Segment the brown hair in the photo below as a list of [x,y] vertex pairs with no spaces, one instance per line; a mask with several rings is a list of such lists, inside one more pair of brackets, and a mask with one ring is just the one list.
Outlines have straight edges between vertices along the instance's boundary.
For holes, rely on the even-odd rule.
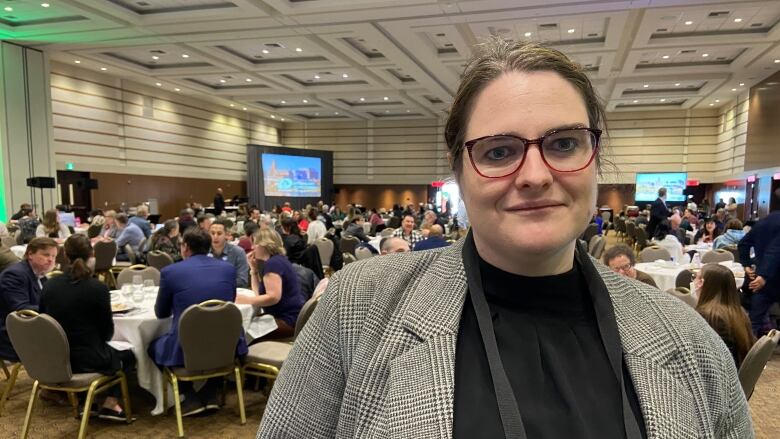
[[50,209],[45,212],[43,218],[42,223],[44,230],[47,235],[55,234],[59,234],[59,228],[58,213],[55,209]]
[[734,275],[728,268],[716,263],[711,263],[703,266],[699,275],[704,279],[696,309],[699,313],[709,324],[728,344],[733,345],[735,360],[739,367],[755,341],[749,320],[741,305]]
[[[451,158],[450,164],[456,175],[460,173],[466,131],[474,102],[478,96],[491,82],[507,72],[532,72],[547,71],[557,73],[579,91],[587,109],[590,128],[605,128],[605,111],[584,69],[561,52],[534,42],[523,41],[513,42],[496,37],[476,46],[474,55],[467,65],[451,107],[445,130],[445,138]],[[600,169],[601,159],[597,155],[596,162]]]
[[31,254],[35,253],[41,250],[45,250],[53,247],[57,249],[58,245],[54,239],[46,237],[35,237],[28,243],[24,253],[25,259]]
[[69,273],[72,281],[77,281],[91,277],[92,271],[87,264],[88,259],[93,255],[93,249],[89,239],[86,235],[80,234],[73,234],[65,241],[64,248],[65,254],[70,263]]
[[743,226],[742,222],[738,219],[732,219],[727,222],[727,223],[725,227],[726,230],[742,230]]

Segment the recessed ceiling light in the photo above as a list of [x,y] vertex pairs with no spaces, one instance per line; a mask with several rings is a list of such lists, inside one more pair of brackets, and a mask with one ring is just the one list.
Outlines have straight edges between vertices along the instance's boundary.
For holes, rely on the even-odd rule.
[[390,97],[386,96],[384,97],[383,98],[384,102],[385,101],[389,100],[389,98]]
[[572,34],[575,32],[575,29],[573,28],[570,29],[569,30],[568,28],[567,33]]
[[740,88],[741,87],[744,86],[744,83],[739,83]]
[[721,101],[718,99],[716,99],[715,102],[718,103]]
[[231,107],[235,107],[235,104],[231,103],[230,106]]
[[315,116],[319,116],[319,113],[315,113]]
[[693,21],[685,21],[684,24],[687,25],[692,25],[693,23]]
[[302,52],[302,48],[299,47],[294,49],[296,50],[294,51],[298,52]]
[[184,58],[188,58],[191,56],[189,55],[185,53],[186,54],[182,54],[181,57]]
[[643,88],[648,88],[649,86],[649,84],[645,84],[644,83]]
[[709,55],[708,53],[704,53],[703,52],[702,57],[708,57]]
[[339,112],[335,111],[337,112],[334,112],[334,115],[339,115]]
[[41,7],[47,8],[51,6],[50,5],[49,3],[41,3]]
[[285,121],[285,119],[283,118],[279,119],[282,121]]
[[365,98],[364,97],[360,97],[359,99],[361,102],[365,102]]
[[246,78],[245,81],[248,82],[252,82],[252,79],[250,78]]
[[742,22],[742,18],[735,18],[734,21],[735,23],[739,23]]
[[637,103],[640,101],[636,100],[633,100],[633,103]]
[[344,73],[343,75],[342,73],[342,78],[346,78],[345,79],[349,77],[350,76],[346,73]]
[[281,104],[286,104],[286,101],[285,100],[281,100],[280,103]]
[[317,79],[320,79],[320,76],[315,74],[314,77],[315,81]]
[[74,63],[79,64],[82,62],[79,60],[74,60]]
[[162,83],[158,82],[154,84],[157,86],[160,87],[162,86]]
[[668,59],[671,57],[668,55],[663,55],[662,58],[664,59]]
[[665,98],[661,98],[660,101],[660,102],[664,102],[667,100]]
[[678,87],[682,84],[678,83],[673,84],[677,87]]
[[224,84],[224,83],[228,82],[224,79],[220,79],[219,82]]
[[412,111],[408,109],[407,108],[406,113],[410,113]]
[[304,104],[308,103],[308,100],[307,99],[303,99],[302,101]]
[[100,70],[102,71],[106,71],[109,70],[105,67],[101,67]]
[[389,110],[385,110],[386,115],[388,112],[389,114]]
[[247,111],[247,107],[242,107],[243,112],[244,111]]
[[10,7],[6,7],[3,9],[7,12],[12,12],[13,10],[13,8],[9,6]]
[[274,115],[269,116],[273,119],[274,119],[277,117]]
[[175,88],[173,89],[177,92],[179,92],[182,90],[179,88]]
[[529,37],[533,34],[530,32],[525,32],[524,35],[525,37]]
[[264,54],[268,54],[270,53],[269,50],[265,49],[264,48],[261,52]]
[[737,89],[735,88],[730,89],[733,91],[737,91]]
[[780,59],[776,59],[775,58],[774,63],[780,63]]
[[153,55],[152,58],[154,60],[158,60],[159,58],[159,56],[155,55]]
[[714,103],[710,103],[709,106],[714,106]]

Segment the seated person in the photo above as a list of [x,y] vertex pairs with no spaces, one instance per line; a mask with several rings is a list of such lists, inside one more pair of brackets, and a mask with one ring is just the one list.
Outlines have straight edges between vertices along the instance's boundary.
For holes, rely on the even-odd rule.
[[278,326],[276,330],[258,339],[253,340],[253,343],[262,340],[288,338],[293,336],[298,315],[306,300],[301,290],[298,277],[294,268],[285,255],[285,249],[278,233],[269,229],[261,229],[254,236],[254,251],[248,254],[247,258],[250,269],[251,287],[255,295],[254,297],[238,296],[237,303],[245,303],[264,308],[264,312],[273,316]]
[[635,269],[636,262],[633,250],[627,244],[616,244],[605,251],[603,258],[604,263],[608,266],[615,272],[622,275],[642,282],[657,288],[657,286],[652,277],[645,273]]
[[149,247],[150,251],[159,251],[168,254],[176,263],[182,259],[180,251],[179,240],[179,223],[174,219],[166,221],[161,228],[154,232],[151,237],[151,242]]
[[366,236],[364,227],[365,219],[360,215],[356,215],[351,218],[349,223],[344,230],[343,235],[352,236],[358,239],[363,242],[368,242],[371,240]]
[[6,330],[6,318],[9,313],[20,310],[28,310],[39,311],[39,306],[42,287],[46,280],[45,275],[53,269],[55,265],[58,248],[56,241],[47,237],[33,238],[26,247],[23,260],[5,269],[0,276],[0,359],[16,362],[19,361]]
[[430,225],[430,229],[427,238],[417,243],[414,248],[414,251],[419,251],[445,247],[449,246],[449,244],[443,237],[443,227],[437,224]]
[[714,240],[713,249],[720,249],[732,245],[736,246],[746,233],[743,229],[743,225],[741,221],[737,219],[732,219],[727,222],[725,232]]
[[22,211],[26,214],[18,220],[18,225],[20,230],[22,242],[25,244],[29,243],[36,235],[40,222],[34,209],[29,208]]
[[244,226],[244,235],[239,240],[237,245],[245,251],[246,254],[252,251],[252,247],[253,235],[259,228],[258,224],[250,221],[246,221],[243,226]]
[[404,214],[401,224],[401,227],[394,231],[392,236],[401,238],[407,241],[412,249],[419,242],[423,240],[422,236],[415,228],[415,219],[413,214]]
[[16,256],[13,251],[9,248],[2,246],[0,249],[0,274],[7,268],[19,262],[20,258]]
[[755,341],[749,318],[741,305],[734,275],[730,269],[719,264],[713,263],[704,265],[694,280],[694,285],[699,297],[696,309],[699,313],[721,337],[731,353],[737,368],[737,370]]
[[210,224],[209,232],[212,240],[210,249],[208,256],[222,260],[229,263],[235,267],[236,271],[236,284],[237,288],[246,288],[249,284],[249,268],[247,264],[246,252],[236,245],[227,242],[226,225],[223,221],[218,220]]
[[[198,227],[191,227],[182,235],[181,246],[182,262],[166,266],[161,271],[160,285],[155,307],[155,315],[162,320],[174,315],[169,331],[152,342],[148,349],[149,355],[158,366],[173,367],[184,367],[184,357],[178,334],[178,323],[182,314],[189,306],[213,299],[234,302],[236,297],[236,279],[235,268],[230,264],[219,259],[207,257],[212,242],[210,235]],[[221,379],[209,379],[200,392],[196,393],[191,382],[182,381],[178,384],[185,398],[182,407],[182,415],[187,416],[219,408],[217,400],[217,391],[221,386]],[[236,353],[239,357],[247,354],[246,343],[242,334],[237,344]]]
[[[302,236],[298,224],[295,219],[288,216],[284,216],[281,222],[278,232],[281,236],[286,255],[290,262],[297,263],[301,260],[307,245],[306,242]],[[266,230],[266,228],[261,227],[261,229]]]
[[410,247],[408,242],[401,238],[395,237],[384,237],[380,242],[380,249],[381,255],[384,255],[394,253],[407,252],[411,251]]
[[675,236],[671,234],[671,227],[668,220],[663,220],[657,225],[652,242],[667,250],[671,256],[672,260],[680,265],[683,260],[683,248],[681,243]]
[[149,214],[149,208],[144,204],[137,206],[136,215],[132,216],[128,218],[129,222],[130,222],[136,225],[141,229],[143,233],[145,238],[149,238],[152,234],[152,230],[150,224],[148,220]]
[[[47,313],[61,325],[69,341],[71,369],[75,373],[99,373],[112,375],[122,369],[128,375],[132,370],[136,360],[132,350],[117,350],[105,343],[113,338],[114,329],[109,290],[106,285],[92,277],[92,271],[88,265],[88,260],[93,257],[93,250],[88,237],[83,234],[75,234],[68,238],[64,245],[64,251],[70,263],[68,271],[47,281],[43,288],[40,303],[40,312]],[[98,415],[99,418],[115,421],[125,422],[125,414],[119,402],[121,395],[120,386],[114,386],[107,390],[108,394]]]
[[118,238],[120,231],[116,225],[115,218],[117,214],[114,210],[108,210],[104,212],[104,220],[102,232],[100,234],[101,238],[107,239],[111,239],[115,240]]
[[693,241],[694,244],[702,244],[713,243],[719,235],[720,231],[714,218],[709,218],[705,220],[704,227],[700,228],[695,235]]
[[38,237],[48,237],[63,240],[70,236],[71,232],[67,225],[60,222],[59,223],[57,211],[53,209],[46,211],[44,215],[43,220],[37,227],[35,235]]
[[120,213],[115,216],[115,223],[120,235],[116,238],[116,243],[118,250],[116,257],[117,261],[129,261],[129,256],[125,251],[125,245],[129,245],[137,254],[141,243],[145,238],[143,232],[136,224],[129,222],[127,215],[123,213]]

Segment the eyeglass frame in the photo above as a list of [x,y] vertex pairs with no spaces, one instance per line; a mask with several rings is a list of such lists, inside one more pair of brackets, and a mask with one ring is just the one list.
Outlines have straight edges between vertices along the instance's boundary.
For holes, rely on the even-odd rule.
[[[530,146],[536,144],[539,148],[540,155],[547,168],[555,172],[562,173],[570,173],[582,171],[588,167],[596,157],[601,145],[600,144],[601,135],[603,131],[599,129],[586,127],[574,127],[552,130],[537,139],[527,139],[511,134],[495,134],[481,137],[464,142],[464,147],[467,149],[470,161],[474,170],[482,177],[491,179],[502,178],[512,175],[519,171],[526,159],[528,150]],[[595,144],[590,158],[584,166],[574,170],[560,170],[553,168],[547,160],[541,147],[544,140],[548,137],[564,131],[588,131],[595,136]],[[488,176],[482,173],[478,168],[474,160],[472,149],[477,142],[490,138],[499,137],[510,137],[521,141],[524,145],[523,156],[516,168],[507,174],[499,176]]]

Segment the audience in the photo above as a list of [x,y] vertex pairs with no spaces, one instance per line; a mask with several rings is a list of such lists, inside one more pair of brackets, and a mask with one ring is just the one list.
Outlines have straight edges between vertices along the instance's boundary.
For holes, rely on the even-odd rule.
[[380,251],[381,255],[384,255],[392,253],[397,253],[410,252],[411,250],[409,243],[405,240],[401,238],[391,236],[383,238],[380,242]]
[[44,215],[43,220],[37,228],[35,233],[36,237],[46,237],[63,240],[70,236],[71,233],[67,225],[59,222],[57,210],[52,209],[46,211]]
[[151,242],[149,247],[150,251],[159,251],[167,254],[176,262],[180,261],[182,258],[180,251],[179,238],[179,223],[175,220],[166,220],[162,227],[151,236]]
[[204,231],[208,233],[210,229],[210,227],[214,220],[214,216],[209,214],[203,214],[197,217],[197,226]]
[[[443,229],[441,225],[437,224],[434,224],[430,226],[427,238],[417,243],[414,247],[414,251],[418,251],[427,250],[449,246],[449,243],[443,237]],[[427,213],[432,211],[428,211]]]
[[695,235],[693,241],[694,244],[703,244],[714,243],[715,239],[719,236],[720,232],[714,218],[707,218],[704,223],[704,227],[700,228]]
[[681,243],[675,236],[671,234],[671,228],[667,220],[661,222],[657,225],[655,234],[652,240],[653,243],[658,245],[667,250],[671,256],[672,260],[678,263],[682,263],[683,259],[683,248]]
[[116,212],[113,210],[106,210],[104,214],[105,221],[103,227],[103,232],[101,233],[101,237],[107,239],[111,239],[116,240],[119,236],[119,230],[115,222]]
[[699,313],[721,337],[731,353],[737,368],[739,368],[742,362],[755,341],[748,316],[742,307],[733,272],[728,268],[715,263],[704,265],[694,281],[699,297],[696,309]]
[[130,261],[129,256],[125,248],[128,244],[136,255],[139,251],[140,245],[145,238],[142,231],[137,225],[130,223],[125,213],[118,213],[114,219],[119,235],[116,239],[116,243],[118,250],[116,257],[117,261]]
[[190,208],[186,208],[182,210],[181,209],[178,220],[179,224],[179,229],[182,234],[187,231],[190,227],[194,227],[198,225],[194,219],[194,211]]
[[49,237],[38,237],[31,240],[26,248],[23,260],[5,269],[0,276],[0,359],[16,362],[19,360],[7,334],[6,325],[6,319],[9,313],[20,310],[28,310],[39,311],[39,307],[42,288],[46,281],[45,275],[54,268],[58,249],[58,243]]
[[[316,241],[322,238],[326,235],[327,231],[326,225],[319,219],[314,219],[309,222],[307,234],[307,243],[312,244]],[[316,216],[316,211],[312,207],[311,212]]]
[[401,227],[395,230],[392,236],[401,238],[407,241],[412,249],[413,249],[418,242],[422,241],[423,237],[415,228],[415,222],[414,215],[409,211],[414,207],[411,205],[406,209],[408,209],[404,214]]
[[731,219],[736,219],[737,217],[737,211],[738,205],[735,198],[734,197],[730,197],[729,199],[729,203],[727,204],[725,208],[726,218]]
[[149,238],[151,236],[152,232],[150,224],[147,219],[149,215],[149,211],[147,206],[143,204],[137,206],[136,215],[129,217],[129,221],[137,226],[141,229],[143,233],[145,238]]
[[[73,373],[99,373],[111,375],[122,369],[128,375],[132,370],[136,361],[135,356],[131,350],[117,350],[105,343],[113,338],[114,327],[109,290],[105,284],[92,277],[92,272],[88,265],[89,259],[93,257],[93,250],[89,239],[84,234],[75,234],[65,241],[64,250],[70,264],[66,272],[47,281],[43,288],[40,303],[40,311],[49,314],[61,325],[67,337],[70,351],[70,365]],[[98,418],[116,421],[125,422],[126,416],[119,402],[120,386],[113,386],[107,392],[108,394],[98,414]]]
[[307,245],[301,234],[300,230],[297,223],[293,218],[285,216],[281,222],[281,237],[283,242],[283,246],[288,259],[292,262],[300,261]]
[[[160,285],[155,306],[156,318],[165,319],[174,316],[169,331],[151,343],[147,351],[157,366],[174,367],[183,367],[184,363],[183,351],[179,340],[178,325],[181,315],[189,306],[213,299],[234,302],[236,297],[236,269],[230,264],[215,258],[207,257],[212,241],[208,233],[194,226],[183,233],[181,245],[182,262],[164,267],[161,271]],[[184,417],[219,408],[217,392],[222,386],[222,378],[211,378],[196,394],[192,382],[180,381],[178,385],[184,397],[181,409]],[[236,354],[241,357],[247,354],[247,345],[242,335],[236,347]]]
[[730,219],[725,226],[725,232],[714,240],[713,247],[714,249],[718,249],[733,245],[736,246],[746,233],[743,229],[743,225],[741,221],[737,219]]
[[246,254],[252,251],[252,238],[254,234],[259,228],[258,224],[254,222],[250,221],[246,221],[243,225],[244,235],[238,241],[237,245],[245,251]]
[[636,260],[633,250],[627,245],[621,243],[608,248],[603,255],[603,260],[606,265],[615,272],[622,275],[642,282],[657,288],[656,284],[652,277],[645,273],[635,268]]
[[378,212],[376,208],[372,208],[371,210],[370,208],[371,215],[370,213],[369,223],[373,226],[385,225],[383,218],[381,216]]
[[227,262],[234,266],[236,270],[236,284],[238,288],[246,288],[249,284],[249,269],[247,265],[246,252],[238,246],[227,242],[226,237],[226,224],[222,221],[215,221],[210,226],[209,232],[211,236],[212,242],[208,256]]
[[28,215],[29,211],[32,210],[32,205],[28,203],[22,203],[19,210],[11,216],[10,220],[13,221],[18,221],[22,218]]
[[295,326],[300,311],[306,300],[301,290],[298,277],[292,265],[285,255],[285,250],[280,237],[275,231],[268,229],[262,229],[254,235],[254,251],[249,253],[246,257],[250,268],[251,288],[255,295],[251,297],[238,296],[237,302],[251,304],[257,307],[262,307],[264,312],[273,316],[277,324],[277,329],[261,338],[251,341],[255,343],[261,340],[288,338],[294,336]]
[[358,239],[363,242],[369,242],[370,240],[366,235],[364,227],[365,219],[360,215],[356,215],[352,217],[346,228],[342,234],[348,236],[352,236]]

